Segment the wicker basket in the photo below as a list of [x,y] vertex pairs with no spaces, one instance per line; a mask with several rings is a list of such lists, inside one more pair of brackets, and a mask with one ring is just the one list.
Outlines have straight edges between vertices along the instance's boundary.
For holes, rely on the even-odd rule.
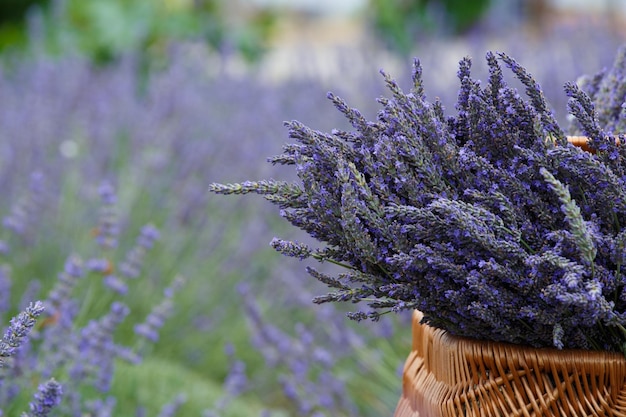
[[[584,150],[593,153],[595,152],[590,148],[588,144],[589,138],[585,136],[567,136],[567,140],[572,144]],[[618,145],[620,144],[620,140],[618,136],[614,136],[614,139]]]
[[405,365],[403,377],[403,393],[393,417],[454,417],[469,416],[494,417],[517,416],[569,416],[573,417],[600,416],[626,417],[626,360],[621,353],[547,349],[539,349],[509,344],[475,340],[451,336],[444,331],[420,323],[421,313],[415,312],[413,318],[413,347]]

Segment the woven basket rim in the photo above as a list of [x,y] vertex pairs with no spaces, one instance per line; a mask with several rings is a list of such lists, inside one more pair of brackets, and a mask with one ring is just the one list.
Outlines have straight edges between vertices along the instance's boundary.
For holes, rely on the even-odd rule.
[[[619,363],[622,362],[626,367],[626,357],[623,353],[611,351],[590,350],[580,349],[558,349],[554,347],[534,347],[527,345],[519,344],[454,335],[442,328],[436,328],[426,324],[422,324],[421,321],[424,316],[422,312],[418,310],[414,310],[413,315],[413,333],[415,336],[416,326],[420,326],[429,332],[432,332],[433,336],[441,339],[442,343],[451,344],[464,344],[468,346],[474,346],[484,351],[487,350],[496,353],[509,352],[526,352],[550,359],[552,356],[565,357],[575,357],[579,361],[583,358],[588,358],[591,360],[614,360]],[[413,336],[413,350],[419,341]]]
[[570,417],[626,417],[626,359],[622,353],[573,349],[538,348],[501,342],[479,340],[451,335],[446,331],[421,323],[422,313],[416,310],[413,314],[413,349],[406,361],[403,376],[403,393],[396,410],[395,417],[479,417],[547,416]]

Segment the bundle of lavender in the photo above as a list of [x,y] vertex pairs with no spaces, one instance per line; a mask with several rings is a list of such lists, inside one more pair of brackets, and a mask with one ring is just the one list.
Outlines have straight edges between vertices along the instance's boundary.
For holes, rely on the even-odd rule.
[[[489,76],[484,86],[470,75],[471,59],[462,59],[458,73],[460,84],[455,116],[446,116],[442,103],[428,101],[423,89],[420,63],[415,61],[412,90],[405,94],[389,76],[383,73],[392,97],[378,99],[382,106],[376,121],[369,121],[334,94],[328,96],[349,121],[354,130],[325,133],[308,128],[297,121],[287,123],[293,144],[285,145],[283,154],[268,159],[271,163],[294,166],[300,180],[295,183],[274,180],[211,185],[210,190],[222,194],[259,193],[278,206],[283,217],[324,244],[318,248],[274,238],[272,245],[281,253],[303,259],[309,257],[346,266],[345,272],[333,277],[309,267],[308,272],[334,290],[313,300],[318,303],[335,301],[364,302],[371,308],[366,312],[349,313],[352,319],[376,318],[387,312],[419,308],[424,314],[424,322],[456,335],[542,347],[573,348],[626,351],[626,280],[621,268],[626,259],[626,146],[619,146],[626,122],[626,47],[620,50],[613,67],[581,83],[564,85],[575,124],[568,133],[588,136],[590,153],[572,145],[550,111],[539,85],[524,68],[508,55],[487,53]],[[525,87],[525,99],[503,79],[502,62]]]

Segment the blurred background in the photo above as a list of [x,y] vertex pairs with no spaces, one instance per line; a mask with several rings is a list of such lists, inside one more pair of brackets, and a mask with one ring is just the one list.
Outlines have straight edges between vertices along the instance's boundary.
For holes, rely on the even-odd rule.
[[[341,84],[348,84],[381,68],[394,73],[404,70],[412,57],[420,57],[434,95],[441,95],[455,79],[454,71],[440,71],[466,55],[472,55],[479,66],[486,50],[503,50],[517,58],[535,74],[546,72],[545,84],[560,86],[562,82],[605,65],[598,54],[619,42],[625,36],[626,0],[507,0],[344,0],[230,0],[4,0],[0,6],[0,52],[11,53],[27,50],[57,55],[79,54],[99,65],[110,64],[132,54],[141,60],[141,69],[158,68],[172,61],[171,50],[174,46],[201,57],[209,71],[226,73],[230,76],[248,76],[251,72],[267,81],[306,79],[339,84],[338,78],[342,73]],[[539,67],[547,58],[555,70]],[[549,72],[562,75],[558,80]]]
[[[406,56],[414,56],[433,39],[452,41],[467,38],[488,40],[496,46],[501,39],[518,38],[521,43],[553,35],[568,28],[576,32],[592,24],[596,30],[623,37],[626,3],[622,0],[515,0],[507,1],[485,0],[392,0],[346,0],[339,2],[328,0],[161,0],[84,0],[4,0],[0,6],[0,48],[4,51],[20,50],[37,39],[48,53],[80,52],[87,55],[97,62],[110,62],[131,51],[140,52],[155,59],[163,55],[172,43],[189,42],[200,46],[225,59],[233,66],[255,63],[277,76],[304,74],[297,60],[304,52],[322,66],[333,66],[329,50],[343,48],[353,51],[360,49],[385,51]],[[318,67],[309,70],[318,74]]]
[[[114,187],[118,196],[116,211],[121,234],[118,247],[107,255],[114,266],[126,257],[144,223],[155,224],[163,236],[146,259],[141,279],[128,281],[128,294],[111,293],[84,309],[84,321],[105,314],[112,299],[122,299],[131,309],[128,323],[140,321],[163,296],[163,288],[178,274],[187,281],[174,300],[174,310],[144,363],[134,367],[119,361],[111,389],[103,392],[77,387],[86,398],[115,398],[115,415],[152,415],[182,393],[179,416],[390,416],[400,395],[402,365],[410,349],[410,315],[390,316],[376,323],[351,323],[344,315],[360,305],[313,305],[310,300],[327,289],[304,272],[307,264],[335,274],[338,270],[281,257],[268,246],[274,236],[315,244],[281,219],[276,208],[262,198],[214,196],[207,192],[209,184],[273,178],[294,179],[295,172],[265,162],[290,141],[282,121],[296,119],[319,131],[350,127],[325,97],[330,89],[372,120],[376,117],[377,97],[385,94],[381,68],[408,90],[413,58],[421,60],[427,97],[441,99],[447,111],[453,113],[458,88],[457,63],[465,56],[472,56],[474,76],[485,79],[484,55],[489,49],[508,53],[536,77],[563,128],[569,123],[563,84],[609,67],[626,38],[626,0],[213,0],[1,0],[0,7],[0,210],[4,217],[0,242],[10,244],[12,252],[0,250],[1,263],[12,269],[11,301],[4,310],[5,319],[16,312],[23,296],[45,297],[70,253],[93,253],[93,232],[99,213],[98,189],[104,181]],[[120,343],[134,345],[136,337],[132,324],[123,325],[115,336]],[[94,301],[82,295],[104,284],[90,279],[75,291],[82,304]],[[33,178],[45,178],[45,186],[32,186]]]

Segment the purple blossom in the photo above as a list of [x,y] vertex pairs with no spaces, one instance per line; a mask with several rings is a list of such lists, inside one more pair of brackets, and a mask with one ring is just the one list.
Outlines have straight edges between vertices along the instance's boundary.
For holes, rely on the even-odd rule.
[[6,312],[10,307],[10,299],[12,282],[10,274],[10,268],[6,265],[0,265],[0,315]]
[[127,294],[128,290],[128,285],[120,278],[116,275],[108,275],[103,278],[103,282],[107,287],[113,291],[118,294],[123,295]]
[[111,267],[111,263],[108,259],[102,258],[91,258],[85,263],[85,267],[90,271],[99,273],[104,274],[110,271]]
[[82,261],[78,256],[72,255],[66,260],[65,264],[64,271],[59,274],[57,282],[50,292],[46,301],[45,302],[49,314],[55,313],[58,308],[62,306],[70,299],[72,292],[77,284],[79,279],[83,277],[83,270]]
[[[314,333],[312,329],[303,323],[296,323],[293,334],[281,329],[264,318],[249,288],[243,284],[239,289],[244,299],[246,315],[249,320],[252,333],[252,342],[256,349],[260,351],[272,371],[272,376],[282,388],[283,394],[297,415],[309,415],[319,407],[330,410],[340,410],[354,416],[354,405],[348,397],[344,384],[332,371],[340,357],[351,355],[352,349],[356,344],[351,338],[351,329],[347,328],[340,318],[328,313],[324,318],[322,308],[316,321],[323,324],[324,334]],[[323,339],[325,345],[332,345],[333,355],[320,348]],[[300,291],[305,290],[299,285]]]
[[62,387],[56,380],[52,379],[41,385],[40,385],[36,394],[34,401],[30,403],[30,414],[27,416],[34,417],[47,417],[52,410],[60,403],[63,393]]
[[108,182],[103,182],[98,189],[102,203],[100,211],[100,217],[98,226],[96,230],[96,239],[99,245],[106,249],[112,249],[116,247],[118,243],[119,227],[116,209],[117,203],[117,196],[114,187]]
[[87,401],[86,408],[94,417],[111,417],[115,416],[114,411],[117,401],[114,397],[107,397],[104,400],[99,398],[88,402]]
[[180,408],[186,401],[186,396],[183,394],[178,394],[172,402],[167,404],[163,407],[157,417],[174,417]]
[[173,306],[174,306],[172,298],[182,285],[184,281],[179,275],[173,281],[171,285],[164,290],[164,296],[161,302],[155,306],[153,308],[146,318],[144,322],[135,325],[134,328],[135,333],[151,342],[156,342],[159,338],[159,330],[164,324],[167,318],[172,314]]
[[135,245],[130,250],[127,254],[124,260],[120,265],[120,271],[126,278],[135,278],[139,277],[143,265],[143,261],[148,250],[152,248],[156,240],[158,240],[160,235],[158,229],[150,224],[143,227],[137,240]]
[[77,346],[77,353],[80,359],[75,361],[74,367],[69,371],[77,377],[79,375],[90,375],[93,379],[95,387],[104,393],[109,390],[113,374],[113,361],[115,358],[118,350],[113,338],[113,333],[129,313],[129,309],[125,304],[116,301],[111,304],[109,313],[97,320],[90,321],[81,331]]
[[16,234],[24,237],[29,230],[33,228],[33,222],[37,221],[37,213],[41,208],[44,197],[44,175],[38,171],[31,173],[28,191],[17,200],[13,206],[9,215],[4,217],[2,221],[4,228],[11,231]]

